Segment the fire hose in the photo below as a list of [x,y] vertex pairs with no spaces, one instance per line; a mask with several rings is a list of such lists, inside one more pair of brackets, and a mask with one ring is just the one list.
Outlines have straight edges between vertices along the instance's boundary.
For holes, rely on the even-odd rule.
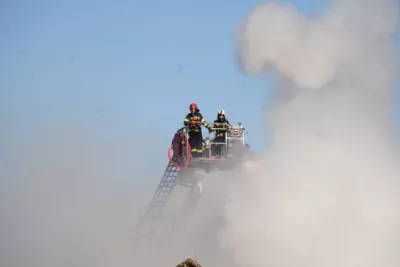
[[185,166],[181,166],[176,163],[172,158],[170,153],[173,148],[171,146],[168,150],[168,156],[171,163],[177,168],[181,170],[185,170],[187,168],[190,161],[191,156],[190,149],[191,151],[191,147],[189,143],[187,143],[188,149],[188,156],[184,165]]

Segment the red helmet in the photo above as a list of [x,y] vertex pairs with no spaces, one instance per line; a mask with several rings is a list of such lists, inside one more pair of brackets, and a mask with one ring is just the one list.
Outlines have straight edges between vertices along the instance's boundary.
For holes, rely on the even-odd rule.
[[196,103],[191,103],[189,109],[190,110],[194,109],[198,110],[198,107]]

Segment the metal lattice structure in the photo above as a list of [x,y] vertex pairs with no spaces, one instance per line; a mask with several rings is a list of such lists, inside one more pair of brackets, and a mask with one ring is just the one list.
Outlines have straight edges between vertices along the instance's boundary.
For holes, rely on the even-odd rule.
[[181,175],[181,171],[177,168],[170,162],[169,162],[166,168],[163,176],[151,201],[148,207],[146,212],[143,216],[139,214],[139,221],[137,227],[137,234],[139,237],[144,236],[154,236],[154,226],[157,221],[161,220],[164,208],[167,202],[175,187],[179,181],[179,176]]
[[[153,236],[156,223],[162,219],[163,212],[170,196],[177,185],[185,186],[193,188],[196,185],[188,185],[180,182],[182,181],[187,171],[178,168],[170,161],[167,166],[161,180],[153,197],[144,215],[139,214],[139,220],[137,226],[137,237]],[[215,169],[225,170],[231,168],[230,161],[235,144],[245,146],[244,136],[247,132],[240,122],[238,126],[231,126],[227,129],[227,133],[224,144],[211,141],[206,141],[204,145],[204,156],[200,158],[191,158],[187,168],[193,170],[202,170],[206,172],[209,172]],[[224,157],[217,159],[211,154],[211,145],[224,145]],[[190,153],[187,146],[185,146],[184,153],[184,158],[187,158],[188,154]],[[187,129],[185,127],[179,130],[187,133]],[[186,143],[189,143],[188,135],[186,135]],[[216,130],[219,128],[214,128],[212,129]],[[208,140],[210,140],[208,135]]]

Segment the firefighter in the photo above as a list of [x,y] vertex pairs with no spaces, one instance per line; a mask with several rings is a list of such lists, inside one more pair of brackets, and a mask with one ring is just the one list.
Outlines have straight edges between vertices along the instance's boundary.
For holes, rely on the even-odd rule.
[[194,260],[190,258],[187,259],[181,263],[176,266],[177,267],[201,267],[201,265]]
[[[230,124],[225,115],[225,111],[221,109],[220,111],[219,109],[217,116],[217,120],[214,121],[213,128],[223,128],[221,129],[215,130],[215,137],[213,141],[213,142],[224,143],[225,143],[226,139],[225,137],[229,126],[230,126]],[[213,154],[217,156],[222,156],[222,148],[226,145],[222,144],[214,144],[213,147]]]
[[191,147],[191,153],[192,157],[201,157],[203,153],[203,138],[201,124],[208,129],[210,133],[212,132],[211,128],[205,121],[196,103],[192,103],[189,107],[190,113],[189,112],[184,120],[184,125],[189,127],[189,143]]

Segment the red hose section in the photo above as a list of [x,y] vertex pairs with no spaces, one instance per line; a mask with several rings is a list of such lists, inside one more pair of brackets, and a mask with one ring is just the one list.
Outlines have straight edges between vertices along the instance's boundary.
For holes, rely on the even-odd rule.
[[171,163],[177,168],[181,170],[185,170],[187,168],[190,161],[191,155],[190,151],[191,149],[190,144],[186,144],[188,145],[188,151],[189,151],[187,160],[186,161],[184,166],[181,166],[177,164],[177,163],[173,161],[171,156],[170,154],[170,150],[171,152],[172,148],[171,146],[168,150],[168,156]]

